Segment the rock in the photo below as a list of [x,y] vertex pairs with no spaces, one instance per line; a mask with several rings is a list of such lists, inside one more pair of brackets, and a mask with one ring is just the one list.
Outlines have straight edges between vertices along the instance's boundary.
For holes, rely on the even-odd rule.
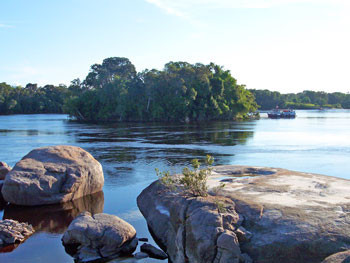
[[148,238],[138,238],[139,241],[144,242],[148,242]]
[[218,246],[216,257],[213,262],[216,263],[221,263],[232,262],[239,263],[239,259],[241,258],[241,253],[239,244],[237,236],[233,232],[229,230],[225,230],[224,232],[220,234],[217,240],[217,248]]
[[209,188],[216,187],[221,181],[225,179],[225,186],[219,194],[235,202],[237,212],[245,218],[242,226],[253,235],[241,235],[242,228],[238,228],[235,232],[239,239],[241,250],[249,254],[255,262],[264,263],[295,263],[318,263],[328,256],[350,247],[350,201],[349,197],[350,181],[343,179],[321,175],[269,168],[234,166],[220,166],[214,168],[213,173],[208,182]]
[[166,253],[150,244],[146,244],[146,243],[141,246],[141,252],[143,252],[150,256],[151,258],[162,259],[167,259],[168,257],[168,255]]
[[253,261],[249,255],[245,253],[244,252],[241,256],[240,262],[247,263],[253,263]]
[[72,221],[62,238],[62,242],[66,249],[66,252],[73,256],[78,262],[86,262],[102,258],[108,260],[124,255],[131,255],[135,250],[137,246],[136,230],[128,223],[116,216],[101,213],[91,216],[89,212],[84,212]]
[[[189,262],[194,263],[220,262],[225,262],[224,259],[238,258],[239,249],[235,246],[236,249],[229,250],[225,247],[226,241],[229,242],[229,238],[221,235],[224,233],[230,236],[230,244],[236,244],[235,234],[231,231],[237,228],[242,221],[239,216],[235,211],[233,202],[227,198],[217,197],[190,197],[169,191],[160,182],[155,182],[143,190],[137,199],[137,203],[140,210],[146,219],[151,233],[157,243],[168,254],[170,262],[177,263]],[[220,203],[220,207],[225,209],[225,213],[219,213],[218,203]],[[218,241],[220,246],[220,253],[217,253]]]
[[339,252],[328,257],[321,263],[350,263],[350,250],[346,250],[348,251]]
[[137,252],[136,254],[135,252],[134,258],[139,259],[141,259],[149,257],[150,256],[146,253],[142,252]]
[[0,162],[0,180],[4,180],[7,173],[11,171],[11,167],[9,166],[4,162]]
[[7,246],[12,244],[17,243],[23,242],[26,238],[34,233],[34,230],[32,226],[26,223],[18,223],[20,222],[13,220],[8,219],[4,220],[0,220],[0,246]]
[[36,149],[32,151],[16,164],[14,168],[6,176],[2,190],[2,193],[5,200],[13,204],[20,205],[29,205],[27,206],[61,203],[77,199],[83,196],[101,191],[104,183],[102,167],[89,153],[79,147],[69,146],[54,146],[52,147],[45,147]]
[[[172,262],[235,262],[282,263],[318,263],[328,256],[350,248],[350,200],[349,196],[350,180],[314,174],[290,171],[282,169],[255,167],[233,166],[214,167],[213,174],[208,181],[208,186],[212,193],[217,192],[217,196],[204,198],[200,197],[194,198],[169,190],[158,182],[154,182],[140,194],[137,201],[140,209],[147,221],[150,231],[158,245],[167,253]],[[226,185],[222,190],[214,191],[224,180]],[[221,209],[223,205],[217,202],[225,203],[225,209]]]
[[0,181],[0,211],[3,210],[6,204],[6,202],[3,197],[1,193],[1,192],[3,185],[3,181]]
[[240,243],[247,242],[252,238],[252,233],[251,233],[248,231],[242,226],[241,226],[234,231],[234,232],[237,236],[238,239]]
[[51,205],[35,206],[23,206],[9,205],[5,206],[3,214],[3,219],[13,219],[22,222],[27,222],[32,225],[36,232],[42,232],[59,234],[63,234],[67,229],[70,223],[81,213],[87,211],[93,214],[102,213],[104,206],[104,196],[103,192],[98,192],[75,200],[63,203]]

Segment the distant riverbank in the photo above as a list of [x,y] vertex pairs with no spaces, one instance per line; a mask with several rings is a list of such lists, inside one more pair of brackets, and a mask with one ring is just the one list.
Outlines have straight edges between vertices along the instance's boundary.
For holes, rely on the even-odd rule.
[[319,92],[307,90],[299,93],[294,93],[282,94],[276,91],[262,90],[250,90],[253,94],[258,105],[260,110],[269,110],[274,108],[277,106],[280,108],[303,109],[350,109],[350,93],[332,92],[334,93]]

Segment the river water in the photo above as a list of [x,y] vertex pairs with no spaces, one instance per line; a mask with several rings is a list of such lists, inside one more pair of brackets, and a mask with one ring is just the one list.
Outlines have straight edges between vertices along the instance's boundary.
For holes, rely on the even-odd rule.
[[[33,148],[51,145],[72,145],[79,146],[90,152],[103,166],[105,177],[105,184],[103,193],[71,203],[60,205],[29,208],[8,206],[0,207],[0,218],[11,218],[32,223],[37,232],[22,244],[10,251],[0,254],[0,262],[22,263],[73,262],[72,258],[65,252],[60,240],[69,223],[76,215],[85,210],[114,214],[130,222],[136,229],[139,237],[148,237],[153,244],[145,222],[136,205],[136,196],[156,178],[155,168],[177,172],[194,158],[203,158],[208,154],[214,156],[216,165],[225,164],[233,164],[277,167],[323,174],[350,179],[350,110],[332,110],[316,111],[297,111],[297,119],[268,119],[263,112],[260,120],[236,122],[214,122],[199,124],[149,124],[137,123],[105,125],[71,123],[66,115],[24,115],[0,116],[0,159],[12,166]],[[148,259],[142,262],[159,262]]]

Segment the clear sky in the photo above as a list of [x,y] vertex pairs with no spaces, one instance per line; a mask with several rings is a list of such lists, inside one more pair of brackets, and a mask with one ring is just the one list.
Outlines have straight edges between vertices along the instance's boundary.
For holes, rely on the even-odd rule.
[[277,90],[283,92],[297,92],[307,89],[314,90],[350,92],[350,0],[345,0],[0,0],[0,82],[24,85],[29,82],[42,84],[69,84],[71,80],[78,77],[84,79],[93,63],[101,63],[104,58],[118,56],[129,58],[139,71],[149,68],[162,69],[165,63],[172,61],[181,61],[219,64],[230,70],[239,83],[246,84],[248,88]]

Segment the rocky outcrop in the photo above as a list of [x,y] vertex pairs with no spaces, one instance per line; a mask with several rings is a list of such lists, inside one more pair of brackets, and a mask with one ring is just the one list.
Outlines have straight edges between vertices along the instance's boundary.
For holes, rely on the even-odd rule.
[[[320,175],[270,168],[234,166],[220,166],[214,168],[213,174],[208,181],[208,187],[214,196],[206,198],[197,198],[185,196],[167,189],[159,183],[155,182],[145,189],[138,198],[138,205],[148,224],[149,228],[155,239],[173,262],[247,262],[268,263],[318,263],[328,256],[350,248],[350,201],[349,197],[350,181],[348,180]],[[218,192],[211,190],[216,188],[220,183],[225,183],[225,187]]]
[[6,176],[2,190],[2,193],[5,200],[13,204],[20,205],[30,205],[28,206],[60,203],[70,201],[79,198],[83,196],[101,191],[104,183],[102,167],[89,153],[79,147],[69,146],[55,146],[51,147],[45,147],[36,149],[32,151],[16,164],[14,168]]
[[7,220],[1,220],[0,223],[0,247],[2,247],[17,243],[23,242],[26,238],[34,233],[34,230],[32,226],[26,223],[19,223],[18,221],[6,219]]
[[350,250],[346,250],[348,251],[339,252],[326,258],[322,263],[350,263]]
[[115,258],[124,255],[131,255],[136,249],[138,242],[136,236],[136,230],[128,223],[116,216],[101,213],[101,214],[92,215],[86,211],[77,217],[69,226],[62,238],[63,245],[65,246],[67,252],[75,258],[79,262],[85,262],[102,259],[107,260]]
[[7,173],[11,171],[11,167],[9,166],[4,162],[0,162],[0,180],[4,180]]
[[350,248],[350,201],[349,197],[350,181],[343,179],[321,175],[291,171],[282,169],[255,167],[229,166],[220,166],[215,168],[213,174],[208,183],[210,187],[214,187],[224,180],[226,185],[219,194],[233,200],[236,205],[236,211],[245,217],[243,227],[252,234],[250,241],[241,244],[242,251],[246,252],[253,258],[254,262],[263,263],[304,263],[318,263],[331,254]]
[[[178,263],[183,262],[200,263],[213,262],[217,263],[245,261],[240,249],[235,231],[242,224],[242,218],[235,212],[234,203],[230,200],[226,198],[206,197],[189,197],[182,194],[168,191],[163,185],[158,182],[154,182],[148,187],[138,196],[137,201],[140,210],[146,219],[151,233],[160,247],[169,255],[171,262]],[[219,209],[225,210],[220,212]]]
[[93,214],[102,213],[104,206],[104,195],[102,191],[94,194],[85,196],[75,200],[63,203],[51,205],[35,206],[23,206],[9,205],[5,206],[3,214],[3,219],[13,219],[22,222],[27,222],[32,225],[36,232],[42,232],[59,234],[63,234],[67,229],[70,223],[81,213],[87,211]]

